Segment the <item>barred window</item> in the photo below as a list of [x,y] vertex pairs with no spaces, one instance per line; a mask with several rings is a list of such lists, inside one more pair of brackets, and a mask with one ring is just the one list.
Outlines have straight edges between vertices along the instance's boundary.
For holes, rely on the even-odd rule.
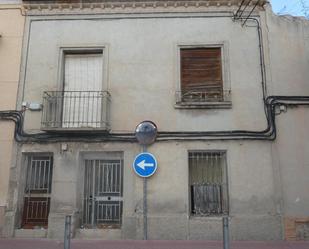
[[48,218],[50,207],[50,197],[52,184],[53,164],[53,159],[51,155],[34,154],[30,155],[27,155],[26,160],[27,165],[25,190],[24,195],[24,202],[22,222],[22,227],[25,228],[44,227],[46,228],[48,224]]
[[228,213],[228,196],[227,181],[226,158],[226,153],[224,152],[194,151],[196,152],[189,152],[189,180],[191,195],[191,214],[194,215],[208,216],[213,215],[223,215]]

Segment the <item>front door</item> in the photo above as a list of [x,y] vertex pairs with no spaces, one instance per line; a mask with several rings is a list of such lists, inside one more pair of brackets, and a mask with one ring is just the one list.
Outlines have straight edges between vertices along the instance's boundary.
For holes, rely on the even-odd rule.
[[123,178],[123,167],[122,160],[96,160],[85,160],[84,194],[83,211],[83,222],[85,228],[119,228],[121,225],[123,198],[123,190],[122,186]]

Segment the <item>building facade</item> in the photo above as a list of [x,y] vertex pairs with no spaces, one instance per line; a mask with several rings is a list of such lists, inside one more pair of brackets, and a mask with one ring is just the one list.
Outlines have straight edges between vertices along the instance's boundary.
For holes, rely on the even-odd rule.
[[309,92],[308,76],[308,22],[300,18],[274,16],[267,1],[230,1],[216,0],[194,1],[183,1],[23,1],[26,19],[17,105],[17,109],[25,109],[17,118],[17,142],[14,148],[16,159],[11,166],[8,203],[5,214],[5,232],[6,236],[63,238],[64,217],[71,214],[73,237],[80,238],[122,239],[142,239],[144,234],[143,217],[143,179],[137,176],[132,167],[135,156],[143,150],[134,137],[134,129],[141,121],[152,120],[159,130],[156,142],[146,148],[157,157],[158,171],[147,180],[148,222],[148,239],[221,239],[222,217],[229,216],[231,238],[237,240],[308,239],[309,206],[308,183],[309,168],[307,127],[309,120],[307,104]]
[[[0,61],[1,59],[0,68],[0,111],[5,110],[16,110],[16,100],[19,78],[19,74],[21,59],[22,44],[24,23],[24,18],[21,11],[21,1],[10,1],[0,0]],[[9,121],[0,121],[0,128],[1,132],[0,141],[0,219],[0,237],[1,237],[4,224],[5,210],[7,205],[9,177],[12,164],[12,148],[14,140],[14,124]]]

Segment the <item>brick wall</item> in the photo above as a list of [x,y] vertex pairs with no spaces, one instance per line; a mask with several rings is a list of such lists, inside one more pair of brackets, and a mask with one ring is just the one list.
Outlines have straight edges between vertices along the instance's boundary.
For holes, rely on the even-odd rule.
[[288,240],[294,241],[297,240],[305,240],[309,241],[309,217],[303,218],[302,218],[289,217],[285,218],[285,239]]

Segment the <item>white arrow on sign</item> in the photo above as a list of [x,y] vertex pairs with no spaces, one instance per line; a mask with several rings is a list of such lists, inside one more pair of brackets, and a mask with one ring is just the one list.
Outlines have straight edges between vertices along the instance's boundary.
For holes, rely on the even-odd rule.
[[141,162],[137,164],[137,166],[143,169],[144,171],[145,169],[145,167],[154,167],[154,164],[152,163],[145,163],[145,160],[141,161]]

